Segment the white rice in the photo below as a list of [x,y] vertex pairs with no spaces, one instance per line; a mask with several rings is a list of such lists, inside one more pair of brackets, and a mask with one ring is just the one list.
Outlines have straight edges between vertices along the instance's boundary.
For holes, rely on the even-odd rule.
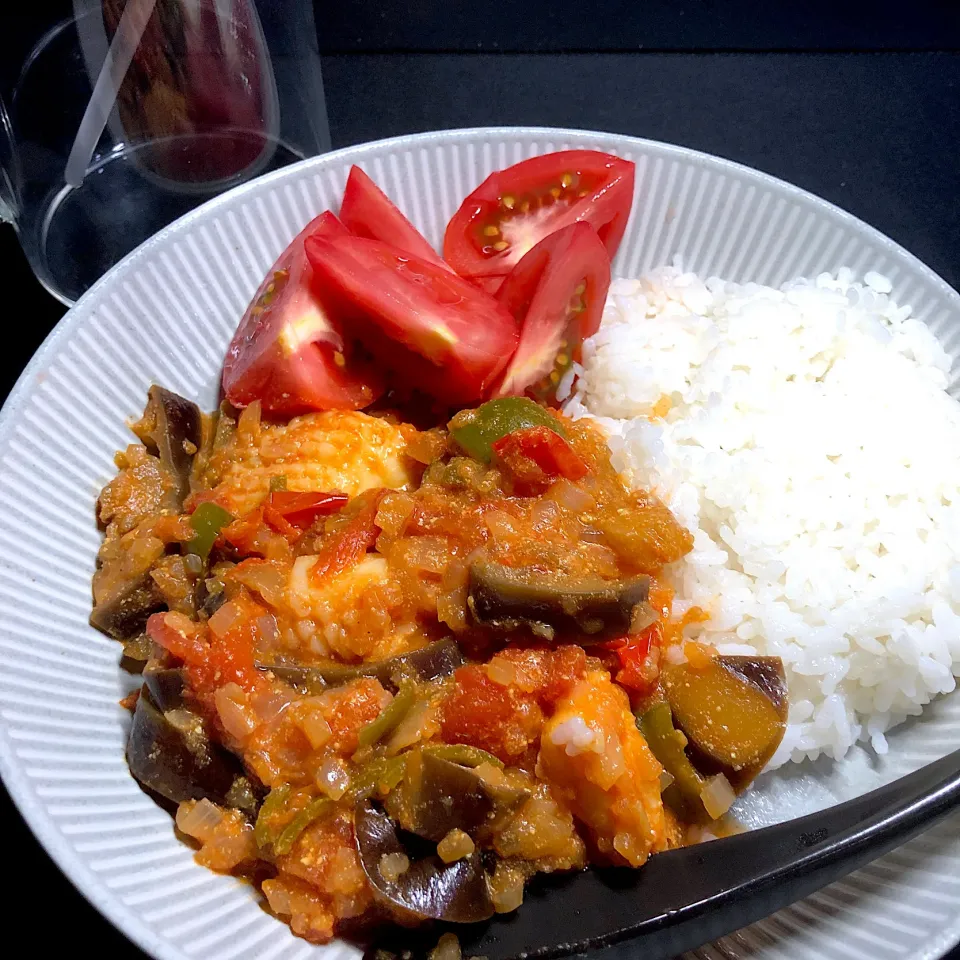
[[[890,280],[872,272],[859,284],[848,269],[771,288],[696,277],[671,266],[639,281],[614,281],[600,330],[585,346],[582,367],[560,384],[567,414],[597,416],[608,430],[615,464],[637,485],[654,488],[695,535],[695,550],[674,571],[679,610],[696,603],[708,610],[711,620],[691,633],[729,653],[780,655],[786,667],[791,701],[789,727],[771,766],[827,754],[839,759],[858,740],[870,741],[878,753],[888,749],[883,732],[954,686],[960,671],[960,405],[945,392],[951,361],[930,331],[889,298]],[[664,420],[652,418],[653,405],[665,395],[672,405]]]

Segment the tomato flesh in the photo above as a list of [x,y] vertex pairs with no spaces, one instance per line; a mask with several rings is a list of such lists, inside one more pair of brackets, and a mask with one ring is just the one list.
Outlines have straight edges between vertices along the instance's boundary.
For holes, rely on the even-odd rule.
[[347,495],[340,493],[321,493],[282,491],[277,491],[269,493],[266,506],[295,527],[306,528],[318,517],[330,515],[339,511],[348,501]]
[[465,200],[447,226],[444,239],[444,258],[460,274],[482,284],[488,291],[546,236],[571,223],[584,220],[595,229],[612,259],[621,241],[632,204],[635,168],[632,162],[596,151],[576,150],[553,153],[529,159],[492,174]]
[[376,518],[380,503],[387,492],[384,488],[362,495],[365,499],[358,511],[336,538],[324,545],[311,571],[311,575],[315,582],[321,583],[351,568],[361,561],[367,552],[375,546],[380,529],[376,522]]
[[273,264],[243,317],[225,356],[222,386],[228,401],[241,408],[259,399],[265,410],[278,415],[290,416],[318,409],[359,409],[372,403],[386,388],[379,374],[346,343],[339,324],[316,298],[311,284],[312,272],[304,251],[305,241],[313,236],[339,240],[349,235],[346,229],[332,213],[326,212],[310,222]]
[[198,694],[209,694],[227,683],[234,682],[251,692],[262,682],[254,662],[254,638],[251,625],[265,610],[243,596],[232,601],[242,607],[244,614],[238,625],[223,637],[215,637],[206,626],[198,624],[179,614],[171,613],[157,613],[150,616],[145,629],[151,639],[183,662],[189,686]]
[[360,237],[382,241],[400,250],[449,270],[448,266],[440,257],[429,243],[377,185],[361,168],[352,165],[341,204],[340,220],[350,233]]
[[380,241],[347,236],[334,242],[312,236],[304,244],[320,299],[334,304],[367,349],[402,382],[447,403],[465,405],[483,399],[515,351],[518,340],[517,324],[503,306],[467,281],[429,261],[407,255]]
[[589,223],[579,222],[562,228],[544,239],[519,262],[504,281],[497,297],[521,325],[518,348],[494,392],[496,396],[527,394],[538,400],[553,403],[560,379],[580,356],[582,341],[598,331],[611,277],[610,262],[605,246]]
[[599,645],[604,649],[612,651],[616,656],[620,666],[614,678],[620,685],[638,694],[649,694],[656,686],[659,675],[659,654],[662,640],[660,623],[653,623],[639,634],[606,642]]
[[525,492],[537,492],[560,477],[576,482],[582,479],[588,472],[587,466],[566,440],[546,426],[533,426],[509,433],[494,443],[492,448],[497,462],[505,468]]

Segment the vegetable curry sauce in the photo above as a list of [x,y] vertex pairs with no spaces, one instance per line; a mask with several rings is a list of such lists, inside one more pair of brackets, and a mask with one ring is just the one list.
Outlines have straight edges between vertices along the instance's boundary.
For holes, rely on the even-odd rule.
[[117,455],[118,475],[103,489],[97,509],[105,534],[95,578],[93,624],[123,642],[127,662],[143,672],[128,747],[129,768],[145,788],[175,811],[178,830],[197,845],[201,865],[256,879],[271,910],[310,942],[325,942],[347,926],[430,921],[475,922],[522,906],[524,885],[537,873],[580,869],[595,863],[641,867],[649,856],[691,840],[714,825],[769,759],[783,732],[787,708],[782,667],[774,658],[719,657],[683,635],[703,612],[672,610],[671,567],[693,548],[692,538],[652,492],[629,491],[612,466],[604,437],[593,423],[570,421],[525,398],[509,397],[458,413],[447,425],[421,430],[392,415],[330,410],[271,422],[254,402],[240,413],[226,404],[211,418],[171,392],[153,387],[133,445]]

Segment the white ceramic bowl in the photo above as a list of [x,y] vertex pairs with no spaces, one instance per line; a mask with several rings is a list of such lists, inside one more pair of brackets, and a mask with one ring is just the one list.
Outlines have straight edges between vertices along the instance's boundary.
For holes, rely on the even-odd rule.
[[[118,669],[119,646],[88,627],[90,584],[99,537],[94,520],[94,498],[114,470],[112,454],[133,440],[124,423],[140,412],[149,383],[157,381],[212,408],[223,352],[254,289],[277,254],[314,214],[337,204],[351,163],[360,163],[435,244],[460,200],[490,172],[531,155],[571,147],[596,148],[629,157],[637,163],[637,192],[632,217],[614,266],[616,274],[632,277],[681,253],[687,269],[771,284],[840,267],[883,272],[894,281],[894,297],[933,327],[952,356],[960,353],[960,296],[911,255],[867,225],[806,192],[744,167],[682,148],[616,135],[544,129],[497,128],[416,135],[340,150],[254,181],[194,211],[143,245],[101,280],[61,321],[26,369],[0,414],[0,772],[19,809],[53,858],[96,908],[157,960],[284,960],[354,956],[350,945],[309,946],[257,906],[253,889],[193,864],[191,851],[175,839],[171,819],[142,793],[129,774],[122,754],[129,715],[116,703],[134,683]],[[960,819],[954,818],[843,882],[697,953],[702,958],[857,960],[934,960],[960,936]],[[767,778],[743,806],[743,816],[754,823],[778,820],[848,797],[950,751],[960,740],[960,697],[935,703],[923,718],[892,735],[890,754],[880,762],[858,749],[845,761]],[[618,950],[627,957],[639,949],[629,943]]]

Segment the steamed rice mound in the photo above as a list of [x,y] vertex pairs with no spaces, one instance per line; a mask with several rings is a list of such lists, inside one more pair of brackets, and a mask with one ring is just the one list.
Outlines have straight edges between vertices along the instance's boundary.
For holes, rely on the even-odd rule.
[[725,653],[761,653],[783,658],[790,690],[790,725],[771,766],[826,754],[839,758],[860,739],[885,753],[885,731],[954,686],[960,671],[960,404],[946,393],[951,361],[927,326],[889,298],[890,282],[875,273],[856,283],[850,270],[789,282],[779,289],[700,278],[671,266],[640,280],[614,281],[599,333],[585,345],[583,364],[560,385],[568,415],[599,417],[608,431],[614,462],[636,485],[655,489],[695,536],[695,549],[673,572],[680,602],[707,608],[712,619],[690,630]]

